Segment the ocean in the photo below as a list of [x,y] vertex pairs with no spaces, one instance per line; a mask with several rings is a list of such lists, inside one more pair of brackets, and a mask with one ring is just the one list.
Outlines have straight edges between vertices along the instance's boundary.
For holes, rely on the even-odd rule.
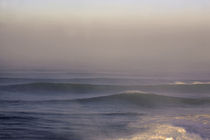
[[208,80],[184,79],[153,77],[131,76],[127,75],[104,73],[90,73],[46,72],[5,72],[0,74],[0,140],[210,140],[210,84]]

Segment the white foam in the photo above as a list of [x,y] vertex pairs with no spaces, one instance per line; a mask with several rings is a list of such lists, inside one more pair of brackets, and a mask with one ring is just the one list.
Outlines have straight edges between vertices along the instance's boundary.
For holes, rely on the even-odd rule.
[[187,132],[184,128],[171,125],[167,124],[152,124],[154,125],[150,125],[148,130],[142,133],[131,136],[131,137],[117,139],[120,140],[202,140],[202,138],[198,135],[191,133]]
[[175,85],[197,85],[206,84],[210,84],[210,82],[204,82],[198,81],[188,82],[178,81],[174,81],[176,82],[170,84]]
[[121,93],[124,93],[129,94],[142,93],[147,93],[147,92],[139,90],[127,90]]
[[187,84],[187,83],[180,81],[176,81],[172,84],[179,85],[183,85]]
[[191,83],[194,85],[201,84],[210,84],[210,82],[205,82],[195,81]]

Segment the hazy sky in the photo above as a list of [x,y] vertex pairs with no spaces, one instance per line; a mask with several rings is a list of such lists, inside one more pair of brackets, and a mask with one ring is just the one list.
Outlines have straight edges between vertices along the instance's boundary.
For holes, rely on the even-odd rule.
[[207,73],[210,69],[210,0],[0,0],[0,69],[68,69],[96,71],[121,71],[161,73]]

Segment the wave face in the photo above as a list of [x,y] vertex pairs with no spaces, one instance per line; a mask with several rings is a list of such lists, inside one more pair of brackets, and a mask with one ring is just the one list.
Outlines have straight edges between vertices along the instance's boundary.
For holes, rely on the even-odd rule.
[[174,106],[193,105],[199,105],[210,104],[210,98],[196,98],[198,99],[192,98],[186,98],[174,97],[158,95],[153,94],[137,93],[125,93],[121,94],[111,95],[107,96],[97,97],[82,99],[70,100],[72,101],[87,102],[85,103],[91,102],[95,102],[120,103],[127,103],[134,104],[146,107],[150,107],[165,106],[169,107],[170,106]]
[[[210,85],[206,84],[199,85],[195,84],[189,85],[169,85],[132,85],[97,85],[85,84],[63,83],[30,83],[26,84],[20,84],[0,86],[0,91],[7,93],[1,95],[2,97],[1,102],[4,103],[8,102],[19,103],[61,103],[70,103],[75,102],[83,104],[113,104],[111,103],[117,104],[121,106],[125,104],[128,105],[136,105],[140,107],[168,107],[195,106],[208,105],[210,102],[210,98],[209,94],[210,89]],[[3,98],[3,95],[16,97],[16,99],[10,98]],[[190,97],[188,93],[192,93]],[[175,93],[181,93],[181,97],[180,94]],[[24,94],[21,96],[19,95]]]
[[104,106],[108,105],[113,104],[116,106],[125,106],[134,105],[138,107],[148,108],[153,108],[162,107],[166,108],[175,107],[181,107],[194,106],[196,107],[206,105],[210,105],[210,98],[187,98],[175,97],[159,95],[152,94],[146,93],[139,93],[133,92],[135,93],[129,92],[131,93],[126,92],[126,93],[117,94],[104,96],[90,97],[81,98],[77,99],[54,99],[48,100],[50,99],[40,100],[35,100],[31,101],[23,100],[0,100],[2,104],[8,103],[29,104],[70,104],[74,103],[86,105],[90,104],[93,105],[104,105]]

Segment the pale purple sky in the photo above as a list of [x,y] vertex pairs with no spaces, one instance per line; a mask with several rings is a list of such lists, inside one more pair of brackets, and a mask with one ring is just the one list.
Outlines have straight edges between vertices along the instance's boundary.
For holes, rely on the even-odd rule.
[[98,70],[148,72],[177,73],[181,72],[202,73],[207,73],[210,69],[210,1],[208,0],[126,0],[52,0],[0,0],[0,69],[86,69],[96,71]]

